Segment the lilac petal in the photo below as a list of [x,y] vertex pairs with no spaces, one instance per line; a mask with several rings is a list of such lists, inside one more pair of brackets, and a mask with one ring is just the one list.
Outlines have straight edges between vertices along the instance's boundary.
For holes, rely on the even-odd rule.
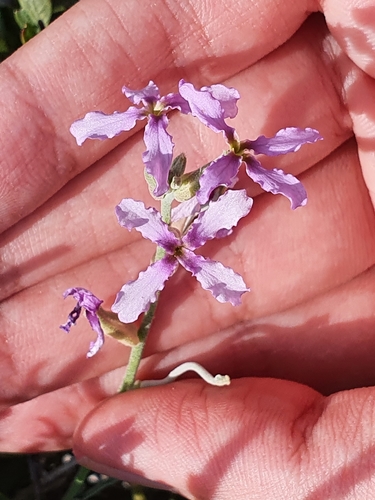
[[71,294],[77,301],[77,305],[69,316],[68,322],[60,327],[69,333],[70,327],[75,324],[80,314],[82,308],[84,308],[86,312],[86,316],[92,329],[97,333],[97,337],[96,341],[90,343],[90,348],[87,354],[87,357],[91,357],[98,352],[98,351],[102,346],[104,342],[104,335],[97,312],[103,301],[99,299],[87,289],[80,287],[74,287],[66,290],[63,295],[65,298]]
[[202,87],[201,90],[204,91],[206,90],[210,92],[213,97],[220,102],[221,105],[224,112],[224,118],[233,118],[237,115],[238,111],[237,104],[237,100],[239,100],[240,96],[239,92],[235,89],[231,87],[229,88],[223,85],[219,84],[215,84],[208,87]]
[[188,103],[190,107],[192,115],[196,117],[204,124],[215,132],[224,132],[228,139],[233,138],[235,133],[234,129],[226,124],[224,119],[226,116],[228,106],[223,107],[220,101],[214,98],[212,94],[209,90],[196,90],[192,84],[184,82],[182,79],[179,83],[179,91],[182,96]]
[[64,324],[60,325],[60,328],[64,330],[65,332],[69,333],[72,326],[74,326],[80,316],[82,308],[78,305],[76,305],[74,309],[69,313],[67,322]]
[[181,203],[176,207],[172,208],[171,215],[171,222],[176,222],[182,219],[188,218],[193,216],[199,213],[201,208],[197,200],[196,195],[191,198]]
[[224,266],[219,262],[214,261],[207,259],[184,248],[183,256],[177,258],[182,266],[193,274],[205,290],[209,290],[220,303],[229,302],[233,305],[240,305],[240,298],[244,292],[249,291],[241,276],[233,271],[232,269]]
[[96,313],[103,301],[97,298],[93,293],[86,289],[81,287],[73,287],[75,288],[70,288],[65,291],[63,295],[64,299],[73,294],[74,299],[77,301],[77,305],[91,312]]
[[86,316],[89,322],[92,329],[97,333],[97,337],[96,341],[90,343],[90,347],[88,352],[86,356],[89,358],[95,355],[100,349],[104,343],[104,333],[101,326],[99,319],[96,313],[95,314],[87,310],[86,312]]
[[165,109],[179,109],[182,113],[186,114],[191,113],[191,111],[188,102],[178,93],[170,93],[160,99],[160,101],[163,105]]
[[182,239],[184,246],[192,250],[201,246],[207,241],[211,239],[216,238],[218,233],[223,236],[233,229],[237,224],[239,220],[250,212],[253,202],[252,198],[248,197],[245,190],[237,190],[239,191],[228,190],[216,201],[209,203],[207,210],[201,213],[193,223],[187,233]]
[[125,323],[132,323],[138,318],[140,314],[148,309],[151,303],[155,302],[157,298],[157,293],[163,289],[165,281],[174,273],[178,266],[178,262],[172,256],[168,256],[150,265],[145,271],[140,273],[137,280],[126,283],[118,294],[114,303],[111,308],[113,312],[117,313],[120,320]]
[[171,166],[173,154],[173,149],[174,145],[171,137],[166,130],[168,123],[168,118],[164,115],[156,117],[150,114],[149,120],[145,128],[144,136],[144,140],[147,150],[143,154],[143,160],[147,172],[155,179],[157,186],[153,193],[157,197],[161,196],[167,192],[169,188],[168,181],[168,174]]
[[233,180],[237,174],[242,161],[242,158],[231,152],[227,153],[212,162],[204,171],[199,180],[200,188],[197,193],[197,198],[200,204],[205,204],[208,200],[213,190],[217,188],[218,186],[223,185],[228,187],[232,185]]
[[124,85],[122,88],[122,92],[133,104],[137,105],[142,102],[146,107],[150,103],[154,103],[160,99],[160,95],[159,90],[155,83],[151,80],[148,85],[144,88],[140,90],[132,90]]
[[250,178],[261,186],[263,190],[276,194],[282,194],[290,200],[292,209],[306,205],[307,201],[307,194],[305,189],[301,182],[297,178],[290,174],[286,174],[281,170],[276,169],[268,170],[261,166],[260,162],[254,158],[246,158],[246,171]]
[[168,253],[173,253],[176,246],[180,245],[180,241],[176,237],[168,228],[168,225],[162,221],[160,213],[152,207],[146,208],[143,202],[130,199],[124,199],[116,207],[116,214],[119,224],[129,230],[134,228],[142,234],[142,236],[152,241],[165,249]]
[[310,128],[302,129],[294,127],[289,127],[278,131],[274,137],[270,138],[263,136],[258,137],[256,140],[252,141],[248,140],[242,142],[242,145],[249,149],[253,150],[255,154],[264,154],[270,156],[275,156],[298,151],[301,147],[303,145],[307,143],[314,143],[319,140],[323,139],[317,130]]
[[108,115],[101,112],[90,112],[86,114],[84,118],[76,121],[71,125],[70,130],[71,134],[75,137],[78,145],[82,145],[86,139],[102,139],[112,138],[124,131],[131,130],[135,125],[136,121],[145,117],[142,110],[140,110],[134,107],[130,107],[126,112],[115,112],[112,114]]

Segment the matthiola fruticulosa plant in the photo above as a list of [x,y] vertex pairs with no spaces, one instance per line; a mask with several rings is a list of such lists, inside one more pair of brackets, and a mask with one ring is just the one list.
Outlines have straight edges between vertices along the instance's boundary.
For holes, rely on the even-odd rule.
[[[276,168],[269,170],[261,165],[258,155],[275,156],[298,151],[302,145],[322,139],[316,129],[289,127],[280,130],[271,138],[261,136],[254,140],[240,140],[234,128],[226,123],[226,119],[237,116],[238,91],[220,84],[198,89],[181,79],[178,92],[161,97],[158,87],[151,81],[144,89],[135,92],[124,86],[122,91],[132,104],[126,111],[107,115],[100,112],[90,112],[83,118],[73,123],[70,130],[80,146],[87,139],[109,139],[133,128],[138,120],[147,120],[144,132],[145,151],[142,158],[145,171],[145,178],[155,199],[160,200],[160,211],[144,205],[142,201],[126,198],[117,205],[116,214],[119,224],[130,231],[134,229],[156,244],[155,254],[149,267],[140,273],[137,279],[124,284],[118,292],[110,312],[101,307],[102,301],[85,288],[77,287],[68,289],[63,296],[73,295],[77,302],[67,321],[61,328],[69,332],[83,309],[92,328],[97,334],[97,341],[91,342],[87,357],[92,357],[102,347],[106,333],[131,346],[131,353],[121,391],[135,387],[136,373],[154,316],[159,296],[167,281],[180,265],[194,276],[205,290],[209,291],[217,301],[230,303],[234,306],[240,304],[242,295],[251,290],[241,276],[223,263],[214,261],[194,252],[209,240],[224,237],[232,233],[239,221],[250,213],[253,201],[244,190],[234,190],[240,165],[244,163],[247,175],[267,192],[281,194],[290,200],[292,209],[305,205],[307,200],[306,192],[301,182],[292,175]],[[167,130],[168,123],[167,112],[173,109],[194,116],[216,133],[223,133],[229,149],[211,162],[189,173],[185,173],[186,159],[183,154],[173,159],[173,141]],[[197,371],[206,380],[217,385],[226,385],[229,379],[225,377],[213,378],[194,363],[186,363],[183,368]],[[173,380],[181,370],[176,370],[163,380]],[[155,385],[151,380],[143,385]]]

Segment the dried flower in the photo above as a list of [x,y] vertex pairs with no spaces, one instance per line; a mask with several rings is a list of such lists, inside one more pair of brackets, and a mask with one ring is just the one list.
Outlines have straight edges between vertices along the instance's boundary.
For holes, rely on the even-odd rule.
[[90,347],[86,357],[92,357],[97,353],[104,343],[104,334],[98,315],[98,311],[100,306],[103,301],[99,299],[93,294],[85,288],[78,287],[72,288],[66,290],[63,295],[64,299],[71,295],[77,300],[77,304],[68,317],[68,321],[59,327],[69,333],[72,326],[76,324],[76,322],[80,316],[82,308],[85,310],[86,316],[92,329],[97,333],[97,340],[90,342]]

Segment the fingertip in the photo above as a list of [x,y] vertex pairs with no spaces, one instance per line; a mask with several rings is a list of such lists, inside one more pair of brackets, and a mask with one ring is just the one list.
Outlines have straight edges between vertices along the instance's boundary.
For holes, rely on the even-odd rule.
[[[77,457],[85,466],[94,465],[99,472],[115,471],[115,476],[127,480],[135,475],[176,490],[190,498],[228,498],[228,494],[235,485],[237,495],[255,494],[253,498],[266,487],[271,490],[277,482],[276,477],[284,471],[296,442],[300,442],[306,427],[313,424],[320,413],[317,403],[324,399],[313,390],[295,383],[269,379],[241,379],[234,381],[230,387],[216,388],[195,380],[183,381],[162,387],[142,389],[119,395],[103,403],[86,417],[74,435],[74,450]],[[297,475],[297,461],[287,467]],[[269,472],[262,478],[261,470],[265,467]]]

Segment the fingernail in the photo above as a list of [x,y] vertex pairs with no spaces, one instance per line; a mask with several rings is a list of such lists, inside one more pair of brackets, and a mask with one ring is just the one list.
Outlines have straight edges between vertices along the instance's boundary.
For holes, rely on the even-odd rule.
[[78,463],[83,466],[98,473],[102,473],[114,478],[120,479],[129,483],[151,488],[170,491],[174,493],[178,493],[178,491],[170,486],[164,483],[150,480],[141,475],[124,470],[116,469],[104,464],[98,463],[84,456],[77,458]]

